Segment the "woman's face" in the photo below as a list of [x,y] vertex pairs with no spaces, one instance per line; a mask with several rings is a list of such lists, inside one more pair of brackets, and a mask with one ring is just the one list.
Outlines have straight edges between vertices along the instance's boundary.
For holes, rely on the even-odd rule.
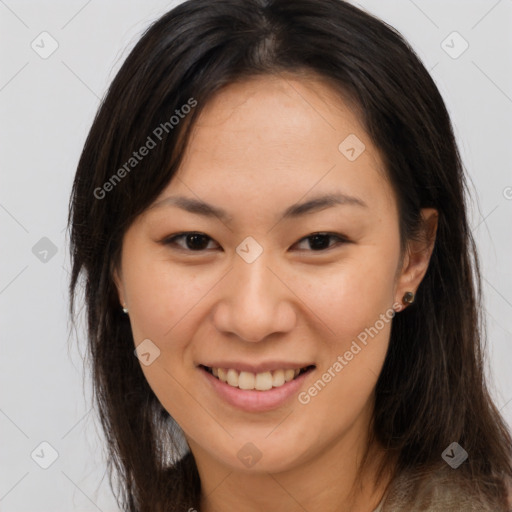
[[[241,470],[279,472],[307,462],[327,450],[354,450],[365,437],[372,410],[374,388],[386,355],[393,312],[405,291],[415,289],[417,274],[401,265],[397,205],[377,152],[356,116],[324,82],[294,78],[261,77],[226,87],[204,109],[192,135],[180,170],[151,206],[130,226],[123,240],[121,264],[116,277],[120,299],[128,308],[136,347],[141,343],[141,367],[155,395],[183,430],[196,458]],[[302,368],[310,369],[288,382],[282,382]],[[229,378],[229,384],[208,372],[205,366],[221,377]],[[197,236],[177,236],[186,232],[201,233]],[[196,206],[201,201],[211,206]]]

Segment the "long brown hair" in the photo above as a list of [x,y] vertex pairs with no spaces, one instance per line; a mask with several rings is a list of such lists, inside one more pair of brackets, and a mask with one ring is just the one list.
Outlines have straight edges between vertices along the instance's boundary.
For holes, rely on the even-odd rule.
[[[428,271],[417,293],[416,303],[394,318],[388,352],[377,386],[372,434],[388,451],[382,468],[396,460],[395,478],[417,469],[433,470],[443,464],[441,453],[455,440],[470,454],[456,472],[482,495],[505,511],[505,480],[512,477],[510,434],[485,385],[484,344],[478,261],[466,213],[466,179],[447,110],[434,81],[406,41],[389,25],[341,0],[187,0],[164,15],[147,30],[127,58],[108,90],[91,128],[78,165],[70,203],[69,219],[72,265],[70,313],[75,314],[78,285],[83,279],[87,318],[88,349],[92,365],[95,399],[108,446],[110,475],[118,474],[118,501],[127,512],[199,509],[200,482],[192,454],[180,455],[180,429],[152,392],[133,353],[134,343],[129,321],[120,308],[112,272],[118,263],[124,232],[137,216],[145,210],[171,180],[178,167],[192,126],[211,96],[226,84],[261,74],[309,73],[326,79],[357,107],[367,131],[381,154],[398,202],[402,246],[418,231],[421,207],[435,207],[439,212],[437,238]],[[192,99],[197,104],[177,126],[168,125],[149,154],[129,169],[125,164],[155,130]]]

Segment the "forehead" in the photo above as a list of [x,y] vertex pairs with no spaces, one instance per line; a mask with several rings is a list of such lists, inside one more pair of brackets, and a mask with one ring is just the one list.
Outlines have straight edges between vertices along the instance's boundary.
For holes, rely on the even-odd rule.
[[[349,107],[341,95],[320,78],[301,78],[287,75],[257,77],[244,81],[230,84],[217,93],[205,106],[193,130],[189,149],[196,153],[207,149],[210,158],[225,160],[231,156],[233,160],[243,157],[271,158],[275,160],[292,156],[290,150],[317,157],[321,153],[332,158],[338,158],[340,137],[353,133],[363,139],[367,137],[358,117]],[[224,149],[229,146],[230,150],[227,154]],[[241,145],[241,140],[250,144]],[[247,164],[251,163],[245,158]]]
[[281,75],[258,77],[228,85],[222,89],[206,104],[193,128],[181,165],[176,174],[157,200],[174,191],[187,192],[200,198],[213,197],[224,202],[241,195],[248,204],[255,201],[293,203],[309,193],[339,191],[343,193],[358,196],[364,195],[374,203],[390,201],[391,193],[377,149],[373,145],[355,111],[340,93],[321,78]]

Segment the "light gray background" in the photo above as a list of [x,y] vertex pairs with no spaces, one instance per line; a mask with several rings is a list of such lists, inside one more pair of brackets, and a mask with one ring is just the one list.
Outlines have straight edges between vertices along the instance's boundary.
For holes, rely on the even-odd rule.
[[[97,421],[92,411],[89,372],[83,371],[81,354],[74,334],[68,348],[67,288],[69,263],[65,233],[68,198],[76,164],[99,102],[120,65],[144,29],[176,3],[162,0],[139,1],[48,1],[0,0],[1,65],[0,70],[0,218],[2,246],[0,268],[1,369],[0,378],[0,511],[5,512],[118,511],[107,484],[101,436]],[[472,227],[481,255],[494,397],[506,420],[512,425],[512,342],[512,245],[511,236],[512,202],[512,0],[366,0],[357,4],[374,13],[401,31],[419,54],[438,85],[452,116],[465,165],[473,183]],[[46,30],[60,46],[45,60],[31,48],[32,41],[49,50],[51,41],[38,36]],[[50,449],[38,446],[46,440],[60,455],[46,471],[30,457],[49,462]],[[45,236],[58,248],[55,255],[31,249]],[[463,40],[451,35],[456,30],[470,46],[458,59],[450,57],[463,49]],[[77,333],[83,348],[83,332]]]

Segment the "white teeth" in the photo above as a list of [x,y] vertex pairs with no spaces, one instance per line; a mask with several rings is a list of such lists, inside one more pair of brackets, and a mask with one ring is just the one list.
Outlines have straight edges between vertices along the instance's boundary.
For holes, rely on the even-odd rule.
[[212,373],[220,380],[234,387],[245,390],[255,390],[264,391],[279,387],[292,380],[299,375],[301,369],[281,369],[273,371],[267,371],[256,374],[244,371],[239,372],[235,369],[215,368],[211,368]]
[[295,373],[294,369],[286,369],[284,373],[285,381],[288,382],[294,379]]
[[[238,387],[241,389],[249,390],[254,389],[255,380],[255,376],[253,373],[242,371],[240,374],[239,378]],[[233,371],[237,372],[235,371],[237,370],[232,370]]]
[[284,370],[277,370],[273,372],[273,374],[272,383],[274,387],[279,387],[283,385],[285,383]]
[[227,382],[227,372],[226,370],[222,368],[218,368],[218,377],[221,381],[226,382]]
[[268,372],[260,373],[256,374],[255,385],[255,389],[258,390],[263,391],[271,389],[273,385],[272,375],[270,371],[266,371]]
[[237,371],[233,369],[229,369],[227,372],[227,383],[232,386],[234,387],[238,387],[239,383],[239,376]]

